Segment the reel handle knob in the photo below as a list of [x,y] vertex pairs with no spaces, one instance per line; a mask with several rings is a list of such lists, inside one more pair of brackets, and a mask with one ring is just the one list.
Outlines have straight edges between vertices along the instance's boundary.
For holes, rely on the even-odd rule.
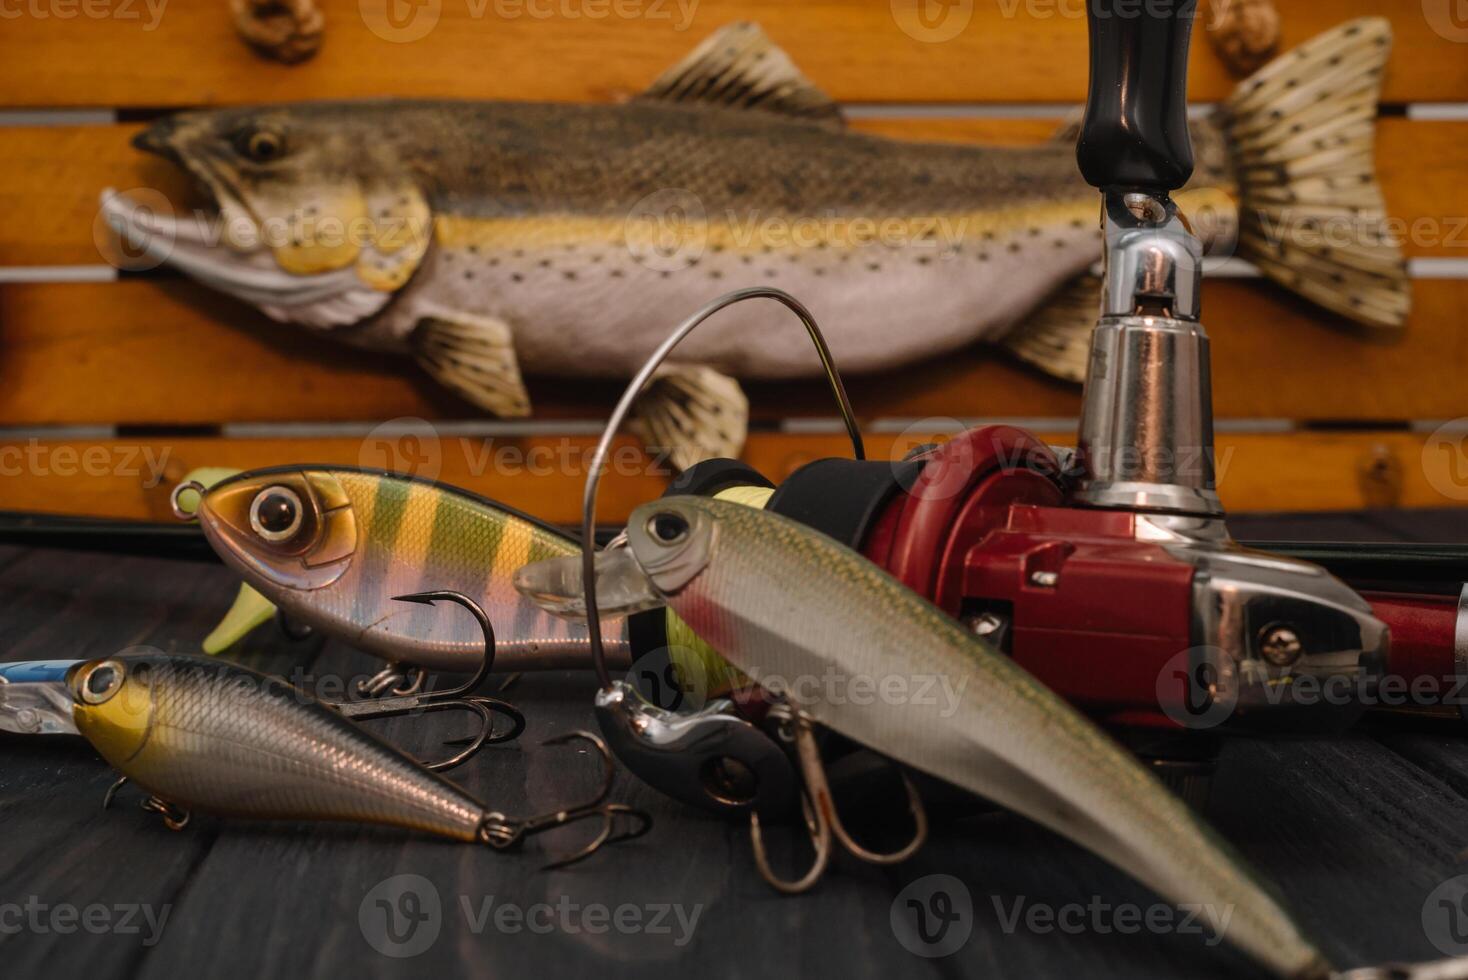
[[1098,188],[1118,187],[1163,193],[1182,187],[1191,175],[1194,162],[1187,124],[1187,57],[1197,0],[1086,0],[1090,43],[1090,69],[1088,99],[1076,156],[1085,181]]

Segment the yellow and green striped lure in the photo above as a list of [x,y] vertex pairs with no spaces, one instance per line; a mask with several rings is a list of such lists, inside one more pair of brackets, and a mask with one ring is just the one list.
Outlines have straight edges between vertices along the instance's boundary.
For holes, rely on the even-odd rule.
[[[589,636],[584,624],[569,623],[545,613],[515,590],[510,579],[518,568],[541,559],[580,553],[579,541],[520,512],[450,486],[387,472],[335,466],[296,465],[240,473],[202,492],[196,513],[206,537],[223,561],[292,619],[387,660],[441,670],[473,670],[482,654],[482,636],[472,617],[426,606],[394,602],[392,597],[430,590],[454,590],[476,599],[487,611],[496,633],[496,670],[521,670],[590,666]],[[629,662],[624,621],[604,623],[604,641],[615,664]]]

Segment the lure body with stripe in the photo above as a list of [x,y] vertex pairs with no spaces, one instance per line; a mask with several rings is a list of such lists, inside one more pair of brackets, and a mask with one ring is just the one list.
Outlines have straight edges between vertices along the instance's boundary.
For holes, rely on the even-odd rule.
[[223,661],[159,656],[90,662],[78,668],[72,679],[76,727],[114,768],[155,797],[186,810],[257,819],[342,821],[398,827],[467,842],[476,841],[487,810],[463,790],[284,682]]
[[[546,614],[515,591],[510,577],[521,566],[545,558],[579,553],[579,543],[555,529],[492,502],[445,485],[382,472],[338,467],[295,466],[242,473],[205,491],[196,512],[201,526],[215,551],[252,586],[295,620],[386,660],[442,670],[473,670],[483,656],[483,637],[472,618],[436,613],[431,607],[393,602],[394,596],[432,590],[452,590],[473,597],[484,607],[496,632],[496,670],[547,669],[590,665],[587,628]],[[293,500],[300,507],[300,525],[272,531],[259,523],[260,507],[277,506],[282,522]],[[628,659],[623,622],[609,622],[603,630],[610,654],[622,664]]]
[[[1081,844],[1174,901],[1234,908],[1226,936],[1282,977],[1327,976],[1325,962],[1273,896],[1245,870],[1239,858],[1186,806],[1112,739],[1012,662],[860,555],[789,519],[725,501],[675,496],[637,508],[629,523],[629,551],[656,593],[705,640],[756,681],[791,701],[823,725],[908,765],[995,801]],[[870,679],[879,693],[898,683],[910,697],[842,698],[858,678]],[[955,697],[920,697],[925,679],[947,679]],[[849,680],[840,687],[825,682],[831,675]],[[625,560],[609,551],[602,565]],[[521,580],[535,579],[536,569],[526,569]]]

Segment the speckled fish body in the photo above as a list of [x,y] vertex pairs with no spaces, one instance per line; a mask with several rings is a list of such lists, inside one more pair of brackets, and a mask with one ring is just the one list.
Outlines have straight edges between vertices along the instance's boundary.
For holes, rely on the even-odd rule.
[[[792,520],[736,504],[707,498],[673,497],[637,508],[629,524],[629,549],[651,584],[699,635],[755,680],[786,696],[817,721],[887,756],[997,802],[1091,849],[1172,901],[1233,909],[1225,937],[1283,977],[1323,977],[1324,962],[1284,909],[1194,812],[1103,732],[1003,655],[858,554]],[[911,696],[868,699],[838,696],[843,688],[821,680],[830,676],[873,679]],[[955,698],[919,698],[925,679],[947,679]],[[659,515],[672,515],[676,523],[662,522],[665,537],[681,523],[685,532],[670,545],[654,532]]]
[[398,827],[468,842],[475,840],[486,808],[459,788],[286,683],[224,661],[158,656],[89,662],[78,669],[72,682],[77,728],[113,767],[149,793],[184,810],[256,819],[343,821]]
[[[332,467],[295,466],[242,473],[205,491],[196,513],[207,539],[223,561],[291,618],[384,659],[433,669],[474,670],[483,655],[483,639],[476,621],[461,610],[396,602],[392,597],[432,590],[458,591],[480,602],[496,633],[496,671],[590,666],[587,628],[548,615],[516,592],[510,578],[519,567],[542,558],[579,553],[579,543],[559,531],[522,514],[450,486],[377,471]],[[298,501],[301,513],[300,525],[280,540],[267,540],[251,513],[264,500]],[[607,622],[603,635],[614,663],[625,664],[628,657],[623,622]]]
[[[411,101],[297,104],[184,113],[158,123],[138,144],[186,166],[221,207],[225,247],[204,255],[186,230],[168,230],[168,261],[287,320],[328,331],[351,343],[409,351],[422,324],[459,312],[506,325],[519,366],[528,374],[629,376],[665,337],[673,321],[730,288],[767,283],[800,297],[825,326],[837,360],[847,372],[886,369],[1003,334],[1100,260],[1098,198],[1077,173],[1072,138],[1031,146],[982,146],[894,140],[842,128],[837,110],[753,24],[722,29],[638,99],[623,105]],[[756,305],[727,311],[680,347],[676,358],[745,378],[817,375],[820,367],[801,334]],[[1192,126],[1198,170],[1180,199],[1208,238],[1231,242],[1239,220],[1229,121],[1221,114]],[[1278,142],[1338,136],[1310,130],[1326,116],[1310,92],[1311,121],[1285,133],[1301,84],[1278,93],[1250,81],[1239,89],[1247,149],[1278,173],[1295,150]],[[1384,60],[1391,27],[1383,20],[1362,20],[1348,39],[1281,67],[1306,87],[1343,58],[1361,79]],[[1338,207],[1365,205],[1356,195],[1377,190],[1368,159],[1362,179],[1327,181]],[[1400,324],[1400,312],[1348,305],[1335,297],[1345,315]],[[352,241],[328,234],[327,219],[370,229]],[[1094,317],[1095,291],[1073,326],[1084,334]],[[1275,259],[1264,271],[1300,285]],[[1332,292],[1318,289],[1311,298],[1329,305]],[[1301,168],[1300,177],[1319,181],[1322,171]],[[265,235],[271,223],[291,234]],[[1394,271],[1384,252],[1380,275]],[[1045,365],[1072,374],[1073,363]]]

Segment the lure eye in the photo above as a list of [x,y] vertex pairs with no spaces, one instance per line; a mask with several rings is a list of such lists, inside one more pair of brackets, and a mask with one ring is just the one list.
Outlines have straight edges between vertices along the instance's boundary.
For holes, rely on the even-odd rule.
[[293,490],[283,486],[271,486],[257,494],[250,506],[249,521],[254,532],[267,542],[277,543],[289,540],[300,528],[303,518],[303,508],[300,498]]
[[125,665],[120,660],[107,660],[92,666],[78,679],[77,688],[81,699],[85,704],[100,705],[111,699],[121,688],[126,675]]
[[688,534],[689,526],[685,518],[673,513],[663,512],[654,515],[648,522],[647,527],[650,534],[659,541],[665,544],[674,544],[684,539]]
[[251,160],[262,163],[271,161],[278,158],[284,150],[284,140],[278,133],[262,130],[244,133],[237,141],[237,148]]

